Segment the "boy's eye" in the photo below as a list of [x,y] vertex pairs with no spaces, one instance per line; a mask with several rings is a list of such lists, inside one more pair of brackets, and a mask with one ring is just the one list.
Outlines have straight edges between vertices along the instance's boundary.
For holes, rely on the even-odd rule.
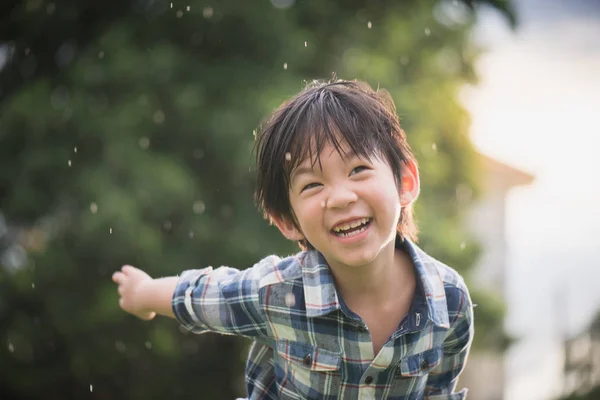
[[352,170],[350,175],[352,175],[367,169],[369,168],[365,166],[359,166],[357,167],[356,167]]
[[316,187],[321,184],[314,182],[312,183],[311,183],[303,187],[301,191],[302,192],[309,189]]

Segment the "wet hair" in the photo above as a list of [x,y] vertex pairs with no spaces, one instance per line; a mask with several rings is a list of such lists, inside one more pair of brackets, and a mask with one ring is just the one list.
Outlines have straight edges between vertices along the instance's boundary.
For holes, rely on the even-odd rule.
[[[257,204],[271,222],[275,219],[291,222],[300,229],[290,203],[289,194],[292,171],[305,160],[310,159],[313,166],[320,161],[319,155],[327,144],[332,144],[341,157],[348,157],[343,148],[346,143],[352,153],[362,159],[369,159],[374,156],[381,158],[388,163],[396,179],[397,188],[401,188],[401,173],[406,163],[416,161],[400,125],[393,100],[386,90],[374,90],[366,83],[358,81],[333,80],[333,81],[312,81],[299,93],[282,104],[262,123],[255,144],[257,163],[257,179],[255,197]],[[417,241],[417,230],[411,205],[402,208],[397,230],[400,237]],[[314,248],[305,239],[299,242],[301,249]]]

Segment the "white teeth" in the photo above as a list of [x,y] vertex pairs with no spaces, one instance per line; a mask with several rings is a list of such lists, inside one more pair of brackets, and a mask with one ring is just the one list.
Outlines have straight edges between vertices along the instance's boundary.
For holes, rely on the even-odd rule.
[[361,228],[355,231],[354,231],[347,233],[336,233],[337,236],[344,237],[350,237],[358,234],[366,230],[367,228],[367,226],[365,226]]
[[[356,220],[350,223],[339,225],[333,228],[335,232],[339,233],[342,231],[357,227],[368,222],[370,218],[361,218],[363,219]],[[361,231],[363,230],[359,230],[359,232]]]

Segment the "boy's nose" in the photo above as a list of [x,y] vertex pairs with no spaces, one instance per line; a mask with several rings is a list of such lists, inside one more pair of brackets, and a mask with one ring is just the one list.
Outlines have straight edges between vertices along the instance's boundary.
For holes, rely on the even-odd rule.
[[353,203],[357,202],[357,196],[355,192],[346,188],[337,187],[331,191],[329,196],[325,204],[327,208],[336,209],[344,208]]

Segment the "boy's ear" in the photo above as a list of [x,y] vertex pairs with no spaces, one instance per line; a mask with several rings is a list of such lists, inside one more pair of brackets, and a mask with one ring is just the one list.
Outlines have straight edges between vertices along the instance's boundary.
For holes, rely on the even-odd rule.
[[298,241],[304,239],[304,235],[297,229],[294,223],[289,221],[286,219],[282,219],[272,218],[272,221],[286,238],[293,241]]
[[401,207],[405,207],[409,205],[416,200],[420,192],[420,181],[417,167],[415,162],[411,160],[407,161],[409,162],[404,163],[402,173],[401,179],[400,198]]

